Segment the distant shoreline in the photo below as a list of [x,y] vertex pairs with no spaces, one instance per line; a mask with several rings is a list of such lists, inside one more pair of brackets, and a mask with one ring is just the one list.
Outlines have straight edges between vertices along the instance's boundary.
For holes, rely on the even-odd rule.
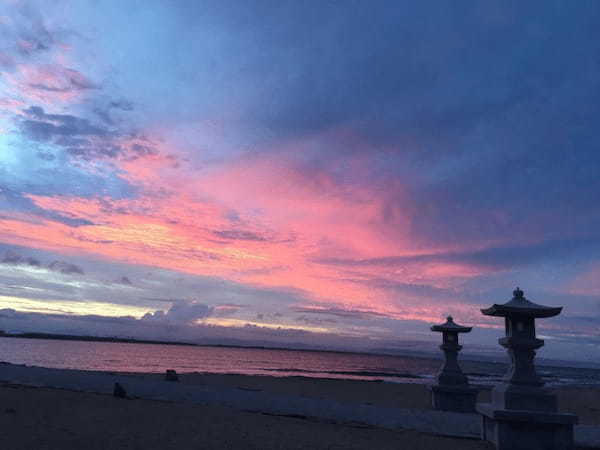
[[98,342],[121,343],[149,344],[162,345],[173,345],[194,346],[198,346],[197,344],[191,343],[172,341],[142,340],[131,338],[106,337],[79,335],[58,334],[44,333],[0,333],[0,337],[5,338],[24,338],[31,339],[54,340],[80,341],[85,342]]

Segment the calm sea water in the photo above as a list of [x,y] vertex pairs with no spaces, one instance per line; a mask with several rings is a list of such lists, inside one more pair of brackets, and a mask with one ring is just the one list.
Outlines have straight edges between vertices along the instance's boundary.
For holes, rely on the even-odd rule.
[[[0,361],[33,366],[119,372],[136,372],[159,373],[171,368],[179,372],[229,373],[285,377],[290,376],[376,380],[395,382],[431,383],[441,364],[441,360],[403,356],[391,356],[327,352],[242,348],[207,347],[143,344],[90,342],[13,338],[0,338]],[[600,369],[577,369],[566,367],[541,367],[539,372],[549,384],[600,384]],[[486,362],[462,361],[463,370],[468,374],[472,382],[485,384],[496,382],[505,372],[506,364]]]

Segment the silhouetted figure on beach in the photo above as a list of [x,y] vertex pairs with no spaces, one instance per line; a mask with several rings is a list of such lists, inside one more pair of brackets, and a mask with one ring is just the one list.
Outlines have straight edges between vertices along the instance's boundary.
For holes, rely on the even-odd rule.
[[167,369],[165,375],[165,380],[168,381],[179,381],[179,379],[176,371],[171,369]]
[[117,382],[115,382],[113,392],[113,396],[119,398],[127,398],[127,394],[125,389]]

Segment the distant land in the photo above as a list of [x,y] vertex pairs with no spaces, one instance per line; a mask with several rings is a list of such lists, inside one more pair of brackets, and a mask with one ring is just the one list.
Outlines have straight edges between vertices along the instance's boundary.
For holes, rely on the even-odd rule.
[[98,342],[123,343],[150,344],[195,346],[198,344],[183,342],[152,340],[143,340],[130,338],[106,337],[79,335],[57,334],[32,332],[20,333],[7,333],[0,330],[0,337],[18,338],[39,339],[64,340],[75,341]]

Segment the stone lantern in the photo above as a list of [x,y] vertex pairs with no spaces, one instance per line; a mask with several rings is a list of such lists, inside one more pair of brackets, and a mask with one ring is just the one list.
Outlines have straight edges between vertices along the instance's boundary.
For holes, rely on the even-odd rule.
[[458,353],[463,347],[458,343],[458,337],[459,333],[469,333],[473,328],[457,325],[449,315],[446,322],[442,324],[432,326],[431,330],[437,332],[441,332],[443,337],[443,342],[440,348],[444,353],[444,362],[436,378],[437,384],[431,386],[432,396],[432,403],[434,408],[440,410],[463,412],[473,412],[475,409],[477,390],[469,387],[468,380],[462,371],[457,361]]
[[482,439],[493,442],[498,450],[510,449],[515,450],[568,450],[573,449],[573,426],[577,421],[577,415],[558,413],[556,396],[543,387],[544,383],[536,371],[534,361],[536,350],[544,346],[544,341],[535,337],[535,318],[547,318],[559,315],[563,307],[550,307],[536,304],[526,299],[522,290],[518,288],[513,292],[513,299],[502,305],[495,304],[489,308],[481,310],[484,315],[505,317],[505,337],[499,339],[499,344],[506,348],[510,358],[510,367],[502,382],[493,389],[491,403],[477,404],[477,411],[482,415]]

